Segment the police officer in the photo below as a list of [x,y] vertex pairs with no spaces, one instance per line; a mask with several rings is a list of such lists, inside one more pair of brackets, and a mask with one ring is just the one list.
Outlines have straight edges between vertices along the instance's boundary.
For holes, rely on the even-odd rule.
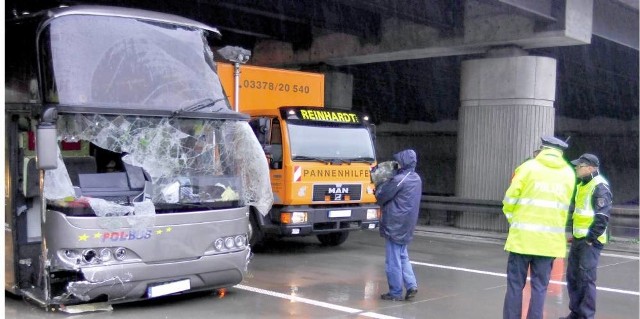
[[570,300],[569,305],[571,313],[566,318],[573,319],[594,318],[596,306],[596,271],[601,250],[607,242],[606,230],[608,225],[612,203],[612,195],[607,180],[599,174],[600,161],[595,155],[586,153],[582,155],[577,159],[571,162],[575,167],[576,173],[579,180],[576,191],[575,200],[575,208],[572,215],[573,221],[573,238],[569,254],[567,272],[567,287]]
[[506,192],[503,202],[503,211],[509,223],[509,231],[504,250],[509,252],[507,271],[507,288],[503,308],[503,318],[520,319],[522,310],[522,297],[529,267],[531,271],[531,295],[527,318],[542,318],[545,298],[553,262],[556,257],[564,258],[566,254],[566,245],[565,228],[575,182],[575,174],[572,168],[563,157],[563,150],[569,146],[560,139],[551,136],[542,138],[542,147],[540,152],[534,159],[526,161],[516,169],[510,185]]

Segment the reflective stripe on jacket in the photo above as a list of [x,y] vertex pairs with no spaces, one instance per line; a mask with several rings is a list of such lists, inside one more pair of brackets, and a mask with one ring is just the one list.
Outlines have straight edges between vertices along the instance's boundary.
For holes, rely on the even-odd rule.
[[503,202],[503,211],[510,225],[508,237],[505,246],[505,250],[521,254],[554,257],[564,257],[566,253],[566,242],[565,229],[575,182],[575,173],[571,166],[563,159],[560,151],[553,149],[545,149],[533,160],[526,161],[516,169],[510,186],[506,192]]
[[[599,174],[586,184],[578,184],[575,199],[575,208],[572,215],[573,221],[573,236],[576,238],[582,238],[587,236],[590,227],[593,222],[595,214],[595,211],[592,204],[592,196],[597,185],[604,184],[608,186],[608,181]],[[606,229],[603,234],[596,239],[601,243],[606,244],[607,242]]]

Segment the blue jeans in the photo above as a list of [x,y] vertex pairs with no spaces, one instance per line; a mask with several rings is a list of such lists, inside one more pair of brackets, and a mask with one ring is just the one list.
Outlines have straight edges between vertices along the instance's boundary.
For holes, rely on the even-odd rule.
[[530,278],[531,288],[531,294],[527,316],[528,319],[542,319],[545,299],[548,285],[553,264],[555,258],[542,256],[525,255],[511,252],[509,253],[507,271],[507,288],[503,308],[503,319],[521,319],[523,291],[526,283],[527,273],[530,267],[531,273]]
[[407,245],[397,244],[386,238],[385,237],[386,249],[385,267],[389,288],[389,293],[395,297],[401,297],[403,292],[403,284],[405,289],[417,289],[417,282],[412,267],[410,263],[407,249]]

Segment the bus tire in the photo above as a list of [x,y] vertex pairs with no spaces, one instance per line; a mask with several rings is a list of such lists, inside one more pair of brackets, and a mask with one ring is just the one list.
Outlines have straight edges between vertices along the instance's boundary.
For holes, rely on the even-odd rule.
[[252,247],[258,247],[264,238],[264,234],[258,223],[256,215],[258,212],[251,208],[251,212],[249,218],[248,229],[248,233],[247,231],[249,245]]
[[327,246],[337,246],[345,242],[349,235],[349,232],[345,231],[341,231],[343,232],[336,232],[325,234],[321,234],[317,235],[318,240],[324,245]]

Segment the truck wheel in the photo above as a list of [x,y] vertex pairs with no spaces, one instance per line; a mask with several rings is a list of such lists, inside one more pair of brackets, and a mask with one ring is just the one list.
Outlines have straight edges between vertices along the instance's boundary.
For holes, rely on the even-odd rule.
[[248,226],[248,236],[249,244],[251,247],[255,247],[259,245],[262,240],[264,236],[263,232],[258,225],[258,224],[257,220],[255,216],[258,212],[252,211],[250,214]]
[[341,232],[337,232],[326,234],[321,234],[317,235],[318,240],[324,245],[329,246],[337,246],[345,242],[349,235],[349,232],[345,231]]

